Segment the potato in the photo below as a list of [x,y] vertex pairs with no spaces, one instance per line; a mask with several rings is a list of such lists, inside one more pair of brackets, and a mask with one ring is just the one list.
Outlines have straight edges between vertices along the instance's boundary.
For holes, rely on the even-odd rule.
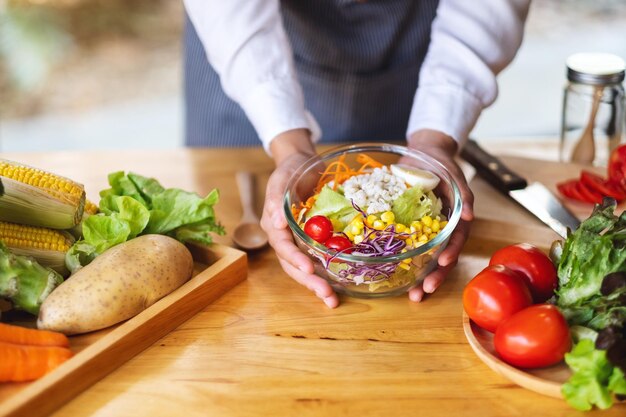
[[41,307],[37,323],[38,328],[61,332],[68,335],[89,332],[104,328],[133,317],[190,279],[193,269],[193,261],[189,250],[181,243],[169,237],[161,235],[144,235],[111,248],[96,258],[92,263],[81,269],[56,288],[44,301]]

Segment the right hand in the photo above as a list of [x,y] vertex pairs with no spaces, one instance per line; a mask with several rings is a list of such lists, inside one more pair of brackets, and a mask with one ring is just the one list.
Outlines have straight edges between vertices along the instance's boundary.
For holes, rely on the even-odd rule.
[[270,177],[267,187],[264,208],[261,221],[261,226],[268,235],[270,244],[274,249],[283,270],[292,278],[316,294],[328,307],[335,308],[340,303],[337,296],[327,281],[314,274],[314,266],[312,260],[296,246],[283,211],[283,197],[287,184],[294,173],[304,162],[316,155],[308,129],[296,129],[279,134],[271,143],[270,148],[276,164],[276,168]]

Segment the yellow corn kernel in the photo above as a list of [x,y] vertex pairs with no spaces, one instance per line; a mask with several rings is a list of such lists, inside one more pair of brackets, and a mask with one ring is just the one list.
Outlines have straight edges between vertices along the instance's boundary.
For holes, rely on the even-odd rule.
[[372,227],[373,223],[377,220],[377,217],[376,216],[372,214],[373,215],[368,215],[366,219],[366,224],[371,227]]
[[100,211],[99,210],[98,206],[89,200],[85,200],[84,213],[91,215],[96,214]]
[[385,224],[383,221],[379,220],[375,220],[372,224],[372,228],[376,229],[377,230],[382,230],[385,228]]
[[409,247],[413,246],[414,242],[412,238],[408,237],[405,241],[407,247]]
[[426,243],[428,240],[428,235],[424,234],[423,234],[419,237],[418,241],[422,243]]
[[425,226],[431,227],[433,220],[430,216],[424,216],[423,218],[422,216],[421,223]]
[[387,212],[382,213],[380,217],[380,219],[384,222],[388,224],[393,223],[395,219],[395,217],[394,213],[390,211],[385,211]]
[[360,234],[354,236],[353,241],[354,244],[358,244],[364,241],[364,235]]
[[426,226],[424,226],[422,230],[422,231],[424,234],[428,234],[432,233],[432,229],[430,227]]
[[437,235],[437,233],[432,233],[428,235],[428,240],[430,240],[434,239]]
[[346,228],[346,233],[351,233],[349,234],[355,235],[359,234],[362,230],[362,229],[357,227],[354,225],[348,225],[350,226]]
[[407,264],[403,263],[400,263],[398,266],[403,269],[408,271],[409,269],[410,271],[411,266]]
[[444,220],[445,221],[441,221],[440,224],[440,229],[446,228],[445,227],[448,223],[448,222]]
[[356,218],[352,220],[351,224],[362,229],[364,226],[363,219],[361,216],[357,216]]
[[405,264],[411,264],[412,260],[412,258],[407,258],[401,261]]
[[395,231],[399,233],[404,233],[407,229],[407,228],[404,224],[398,223],[395,226]]
[[431,228],[432,232],[436,233],[440,231],[441,229],[441,225],[440,221],[436,219],[436,220],[433,221]]
[[353,241],[355,236],[351,233],[347,231],[345,232],[344,232],[346,236],[349,240]]
[[422,225],[420,222],[416,221],[415,221],[411,223],[410,229],[412,233],[419,232],[423,231],[422,230]]

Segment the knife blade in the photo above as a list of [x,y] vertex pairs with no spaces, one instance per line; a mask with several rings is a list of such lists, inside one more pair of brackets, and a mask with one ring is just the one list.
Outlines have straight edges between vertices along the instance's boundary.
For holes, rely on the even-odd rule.
[[565,239],[567,235],[567,229],[575,230],[581,222],[542,184],[536,181],[530,184],[525,179],[508,168],[498,159],[481,148],[476,141],[469,139],[461,152],[461,156],[474,167],[480,176],[501,192],[507,195]]

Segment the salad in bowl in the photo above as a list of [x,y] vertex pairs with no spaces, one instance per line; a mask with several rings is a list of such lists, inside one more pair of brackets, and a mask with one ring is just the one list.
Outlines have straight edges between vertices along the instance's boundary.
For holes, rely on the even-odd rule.
[[314,262],[316,274],[326,279],[338,292],[357,297],[381,297],[403,293],[418,283],[436,266],[439,253],[444,249],[460,217],[462,206],[458,187],[444,166],[426,154],[401,146],[385,144],[347,146],[332,150],[310,160],[298,169],[288,185],[284,201],[285,213],[296,243]]

